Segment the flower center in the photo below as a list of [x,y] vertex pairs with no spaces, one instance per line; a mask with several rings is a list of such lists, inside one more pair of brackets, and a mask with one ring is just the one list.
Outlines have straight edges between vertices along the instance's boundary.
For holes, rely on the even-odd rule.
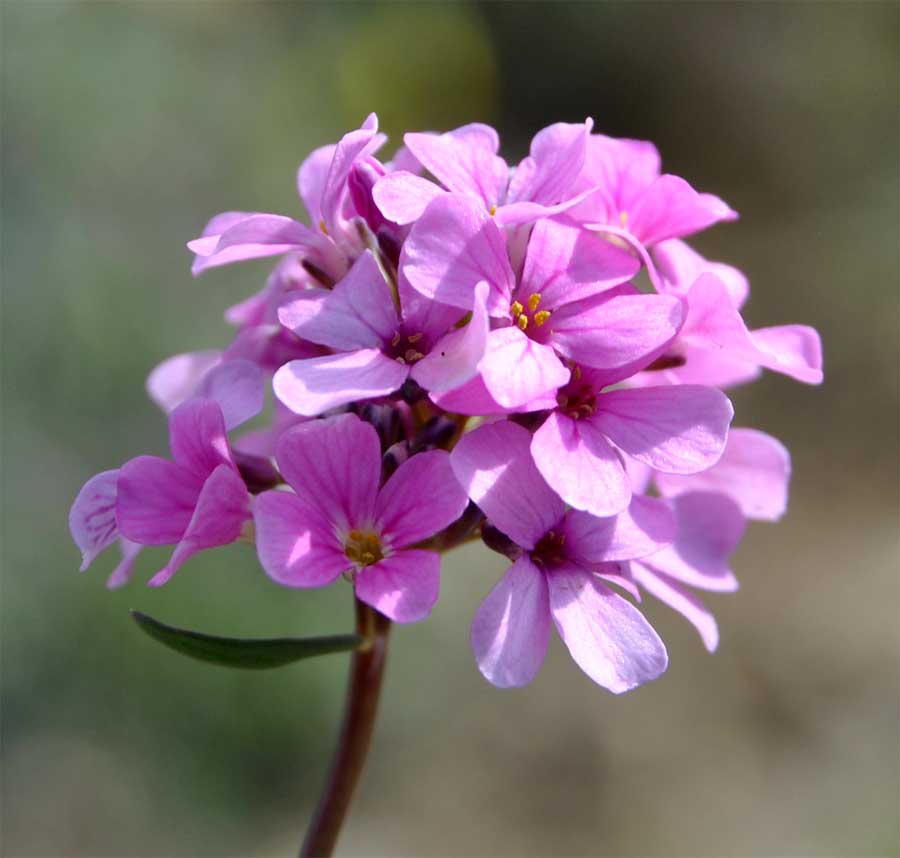
[[576,420],[584,419],[593,415],[597,408],[597,395],[592,385],[582,380],[582,372],[580,367],[572,364],[570,381],[566,386],[560,389],[557,395],[557,404],[562,413]]
[[420,350],[422,346],[421,341],[424,335],[420,332],[411,334],[406,334],[396,331],[392,339],[388,354],[402,364],[414,364],[424,356],[423,352]]
[[551,312],[547,310],[538,310],[542,297],[540,293],[532,293],[527,299],[527,308],[520,301],[514,301],[510,307],[511,317],[515,325],[525,332],[529,329],[529,325],[533,323],[535,327],[539,328],[544,325],[551,316]]
[[384,558],[384,551],[378,534],[372,531],[352,530],[348,535],[345,544],[345,555],[352,561],[360,566],[369,566],[380,561]]
[[564,550],[565,536],[550,529],[539,541],[531,553],[532,560],[537,562],[545,567],[557,565],[563,562],[564,558]]

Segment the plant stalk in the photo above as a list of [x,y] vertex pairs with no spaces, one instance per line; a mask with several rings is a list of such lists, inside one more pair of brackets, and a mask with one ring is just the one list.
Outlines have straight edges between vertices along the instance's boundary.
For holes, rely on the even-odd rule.
[[353,653],[351,663],[343,721],[337,746],[326,786],[320,798],[300,852],[301,858],[325,858],[332,855],[358,781],[364,767],[373,731],[385,665],[391,621],[357,598],[355,602],[357,632],[368,642]]

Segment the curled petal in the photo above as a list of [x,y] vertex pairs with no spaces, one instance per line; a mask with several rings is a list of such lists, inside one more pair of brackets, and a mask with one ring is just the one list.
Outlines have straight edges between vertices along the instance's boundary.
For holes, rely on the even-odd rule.
[[158,364],[150,373],[146,382],[146,388],[149,396],[165,413],[169,413],[177,406],[194,394],[203,378],[209,371],[220,362],[222,353],[218,350],[207,350],[175,355]]
[[116,516],[118,470],[109,470],[96,475],[86,482],[80,491],[70,510],[68,521],[71,535],[75,543],[82,553],[82,563],[79,571],[85,571],[99,554],[119,537],[119,533]]

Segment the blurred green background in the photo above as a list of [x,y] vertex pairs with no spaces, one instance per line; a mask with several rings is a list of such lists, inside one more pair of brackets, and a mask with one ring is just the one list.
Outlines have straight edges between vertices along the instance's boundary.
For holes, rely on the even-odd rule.
[[246,264],[192,280],[185,245],[212,214],[230,208],[300,214],[293,171],[311,147],[335,140],[374,109],[396,144],[404,129],[444,129],[476,119],[498,126],[510,161],[525,153],[531,134],[549,122],[594,116],[599,131],[656,141],[668,170],[726,199],[743,217],[698,238],[701,251],[745,269],[755,290],[746,314],[753,325],[810,322],[823,333],[827,374],[823,388],[808,388],[774,375],[734,395],[738,425],[755,425],[783,439],[794,455],[790,514],[778,525],[753,525],[735,560],[742,592],[710,598],[723,630],[719,653],[709,656],[684,621],[655,603],[645,609],[668,643],[672,667],[661,680],[619,699],[593,686],[556,642],[536,683],[504,693],[482,681],[467,649],[468,621],[504,565],[484,549],[463,550],[446,560],[442,599],[429,622],[396,630],[374,752],[339,850],[345,855],[889,855],[898,851],[898,602],[897,597],[898,7],[896,3],[636,3],[358,4],[4,0],[2,12],[3,446],[2,714],[4,855],[281,855],[294,853],[324,777],[339,717],[347,659],[338,655],[267,674],[243,674],[183,660],[138,633],[128,608],[215,633],[259,635],[342,631],[353,621],[348,587],[302,593],[279,588],[261,573],[248,546],[206,552],[159,592],[142,586],[165,554],[147,552],[130,587],[109,595],[102,586],[114,559],[109,551],[83,576],[65,524],[69,505],[86,477],[143,452],[166,454],[165,421],[142,392],[146,371],[173,352],[220,346],[229,335],[220,312],[262,283],[269,263]]

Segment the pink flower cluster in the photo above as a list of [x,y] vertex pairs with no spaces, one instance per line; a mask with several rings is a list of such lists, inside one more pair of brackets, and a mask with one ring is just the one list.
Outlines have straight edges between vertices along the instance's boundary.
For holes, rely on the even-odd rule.
[[[814,329],[796,324],[749,330],[740,314],[749,286],[738,269],[702,258],[682,239],[736,215],[725,202],[662,170],[653,144],[594,134],[591,122],[551,125],[534,136],[528,156],[512,167],[499,155],[496,131],[475,123],[444,133],[409,133],[390,162],[375,157],[385,140],[373,115],[337,143],[315,150],[298,169],[297,186],[311,225],[274,213],[227,212],[214,217],[190,246],[195,274],[244,259],[279,258],[263,289],[225,313],[237,333],[225,351],[178,354],[150,373],[148,393],[168,413],[172,460],[143,455],[89,480],[73,505],[69,524],[86,566],[108,545],[119,542],[123,558],[108,585],[124,584],[142,545],[175,545],[170,561],[149,583],[162,585],[198,550],[254,539],[263,570],[288,587],[320,587],[344,575],[358,598],[397,623],[426,618],[439,596],[441,551],[477,538],[509,558],[510,568],[483,600],[472,623],[471,643],[480,671],[495,686],[523,686],[539,671],[553,625],[579,666],[598,684],[618,694],[659,676],[667,666],[666,647],[636,605],[647,592],[685,615],[713,651],[718,627],[695,591],[732,592],[738,585],[728,563],[749,519],[776,520],[785,510],[790,464],[786,448],[762,431],[731,427],[733,407],[721,389],[750,381],[766,368],[813,385],[822,380],[820,340]],[[262,413],[268,379],[276,397],[269,419],[231,441],[228,433]]]

